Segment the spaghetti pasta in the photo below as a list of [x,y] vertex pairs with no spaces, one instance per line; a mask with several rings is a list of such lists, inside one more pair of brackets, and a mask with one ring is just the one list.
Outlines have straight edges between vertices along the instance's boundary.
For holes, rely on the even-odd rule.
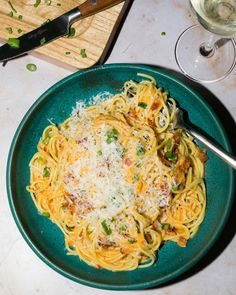
[[197,231],[204,217],[206,204],[206,197],[204,179],[204,163],[207,159],[205,154],[183,130],[174,130],[171,126],[175,124],[176,116],[176,101],[156,85],[156,81],[151,77],[142,74],[143,79],[140,83],[129,81],[125,82],[123,91],[106,100],[85,109],[78,114],[72,116],[58,126],[52,124],[45,129],[38,145],[38,151],[33,157],[30,163],[30,183],[27,188],[39,212],[48,217],[59,226],[65,237],[65,243],[69,255],[77,255],[89,265],[114,271],[130,270],[151,266],[156,260],[156,252],[165,241],[173,241],[184,248],[188,241]]

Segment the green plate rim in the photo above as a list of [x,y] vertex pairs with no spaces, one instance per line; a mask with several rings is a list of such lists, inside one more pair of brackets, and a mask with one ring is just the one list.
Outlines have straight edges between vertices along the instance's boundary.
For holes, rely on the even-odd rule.
[[6,182],[8,200],[13,217],[18,228],[24,239],[37,256],[50,267],[62,275],[78,283],[91,287],[110,290],[140,290],[158,286],[171,280],[179,276],[189,270],[207,254],[220,236],[229,217],[234,198],[235,188],[234,189],[235,179],[233,169],[230,167],[230,195],[231,197],[226,204],[224,208],[224,214],[219,222],[218,229],[216,233],[209,241],[206,245],[191,261],[175,271],[167,275],[162,278],[144,283],[132,284],[127,285],[111,284],[98,283],[91,280],[85,280],[77,277],[60,268],[43,255],[40,251],[32,242],[25,231],[17,214],[11,189],[11,185],[10,178],[11,180],[12,160],[16,144],[23,128],[29,117],[32,112],[50,93],[75,77],[85,75],[90,72],[106,69],[127,68],[131,68],[139,71],[146,70],[164,77],[183,87],[188,91],[203,105],[209,110],[212,118],[219,129],[225,145],[229,152],[232,150],[228,137],[220,120],[208,102],[203,99],[199,94],[184,84],[173,75],[162,69],[157,68],[141,64],[134,64],[117,63],[113,64],[99,65],[88,69],[79,71],[70,75],[56,83],[43,93],[32,105],[27,111],[15,132],[10,148],[7,161]]

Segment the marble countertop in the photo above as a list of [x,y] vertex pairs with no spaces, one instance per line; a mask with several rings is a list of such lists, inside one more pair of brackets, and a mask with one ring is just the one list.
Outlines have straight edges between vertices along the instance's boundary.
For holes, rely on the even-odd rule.
[[[30,55],[11,62],[5,67],[0,67],[0,203],[0,291],[0,295],[33,295],[37,294],[60,295],[91,294],[96,295],[103,294],[122,294],[126,292],[118,291],[107,291],[90,288],[71,281],[52,270],[35,255],[26,243],[17,229],[9,208],[5,184],[5,176],[7,156],[14,133],[24,114],[36,99],[54,83],[76,71],[75,69],[64,68],[49,61]],[[184,29],[196,22],[190,11],[187,0],[135,0],[114,48],[107,62],[112,63],[122,62],[152,64],[178,71],[174,56],[174,48],[177,38]],[[176,295],[181,294],[236,294],[236,237],[234,237],[221,254],[203,269],[186,279],[165,287],[142,291],[127,291],[126,294],[143,294],[147,295],[154,294]],[[205,85],[223,104],[236,122],[236,68],[230,76],[220,82]],[[38,70],[32,74],[24,67],[29,63],[37,64]],[[162,31],[166,32],[166,36],[161,36]],[[231,133],[236,137],[235,128]]]

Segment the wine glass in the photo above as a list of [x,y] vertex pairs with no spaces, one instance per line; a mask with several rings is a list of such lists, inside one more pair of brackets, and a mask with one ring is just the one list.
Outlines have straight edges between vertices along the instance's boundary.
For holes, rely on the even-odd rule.
[[233,37],[236,32],[236,0],[189,0],[192,9],[201,25],[195,25],[190,27],[183,32],[178,39],[175,48],[175,58],[180,69],[186,76],[195,81],[200,82],[216,82],[226,77],[234,68],[236,61],[236,45]]

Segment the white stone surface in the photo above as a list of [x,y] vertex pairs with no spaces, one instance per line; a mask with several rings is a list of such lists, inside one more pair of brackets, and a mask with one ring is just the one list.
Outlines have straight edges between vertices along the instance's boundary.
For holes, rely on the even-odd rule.
[[[6,164],[8,152],[13,135],[22,117],[34,101],[48,88],[56,82],[72,73],[76,69],[64,69],[48,61],[42,60],[32,56],[27,56],[7,64],[6,68],[0,67],[0,195],[0,295],[32,295],[39,294],[56,295],[122,294],[144,294],[148,295],[155,294],[172,295],[223,294],[236,294],[236,237],[232,241],[221,255],[202,271],[183,281],[163,288],[141,291],[114,292],[94,289],[78,284],[63,277],[51,269],[35,255],[23,239],[17,229],[11,214],[8,204],[5,183]],[[124,62],[152,64],[178,70],[174,59],[174,46],[178,36],[187,26],[195,23],[195,19],[191,16],[187,0],[135,0],[132,8],[110,57],[108,63]],[[236,99],[235,95],[236,79],[236,69],[228,78],[220,82],[205,86],[219,98],[236,120]],[[39,69],[33,74],[25,69],[26,63],[35,63]],[[166,36],[160,36],[162,31],[166,31]],[[236,137],[235,130],[232,131]]]

